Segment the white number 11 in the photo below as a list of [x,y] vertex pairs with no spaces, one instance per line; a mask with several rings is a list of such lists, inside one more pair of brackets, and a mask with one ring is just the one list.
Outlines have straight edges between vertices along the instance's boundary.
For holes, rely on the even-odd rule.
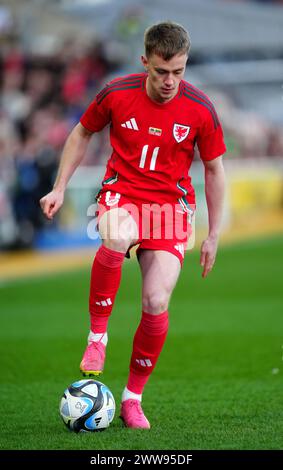
[[[155,170],[156,162],[156,161],[160,147],[155,147],[152,154],[150,162],[150,166],[149,169],[153,171]],[[148,149],[149,145],[144,145],[142,151],[139,167],[144,169],[147,156]]]

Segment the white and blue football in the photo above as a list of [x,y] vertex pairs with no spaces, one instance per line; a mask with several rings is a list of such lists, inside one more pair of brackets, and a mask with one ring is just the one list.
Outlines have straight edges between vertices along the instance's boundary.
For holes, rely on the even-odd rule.
[[115,413],[115,401],[113,395],[107,386],[97,380],[85,379],[73,383],[66,389],[61,399],[60,406],[60,414],[68,429],[75,432],[91,432],[103,430],[107,428],[113,420]]

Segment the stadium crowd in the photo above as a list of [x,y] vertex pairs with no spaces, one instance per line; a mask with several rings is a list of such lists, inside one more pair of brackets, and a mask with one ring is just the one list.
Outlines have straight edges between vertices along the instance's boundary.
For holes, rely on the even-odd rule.
[[[0,220],[11,211],[19,230],[18,244],[28,244],[32,241],[34,230],[40,228],[44,222],[40,213],[38,201],[51,188],[52,176],[56,171],[61,150],[68,133],[79,119],[84,109],[96,90],[101,86],[104,79],[112,70],[113,64],[108,63],[99,44],[95,44],[88,49],[83,49],[76,43],[67,43],[59,53],[51,57],[39,57],[23,53],[18,44],[7,44],[1,59],[1,93],[0,116]],[[95,161],[99,163],[105,152],[103,135],[94,141],[95,147],[90,147],[89,156],[95,154]]]
[[[123,65],[116,60],[111,61],[105,53],[104,44],[98,41],[87,46],[78,40],[66,41],[60,49],[51,55],[37,55],[22,50],[21,43],[14,39],[3,43],[0,65],[1,87],[0,114],[0,248],[30,246],[37,230],[45,224],[37,201],[52,188],[52,176],[56,171],[62,147],[69,132],[78,120],[88,104],[110,76],[123,74]],[[236,108],[231,98],[219,90],[215,90],[218,110],[223,123],[229,158],[234,156],[243,158],[247,157],[276,156],[283,154],[283,138],[279,128],[264,120],[253,112],[248,113]],[[109,144],[104,133],[92,140],[84,165],[99,164],[105,162],[109,154]],[[13,226],[18,235],[13,239],[9,234]]]

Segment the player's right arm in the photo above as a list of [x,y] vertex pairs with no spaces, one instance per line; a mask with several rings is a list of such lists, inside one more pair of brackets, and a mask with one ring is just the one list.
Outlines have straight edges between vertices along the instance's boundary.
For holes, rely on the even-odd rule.
[[40,202],[41,207],[44,214],[48,219],[52,219],[62,205],[64,200],[64,195],[68,182],[76,169],[81,162],[85,154],[92,133],[79,123],[78,123],[71,132],[66,141],[63,150],[57,175],[54,185],[53,190],[41,199]]

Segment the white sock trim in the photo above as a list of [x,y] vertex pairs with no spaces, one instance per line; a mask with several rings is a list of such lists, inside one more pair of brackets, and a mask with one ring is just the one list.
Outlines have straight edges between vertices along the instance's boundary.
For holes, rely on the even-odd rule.
[[92,342],[100,342],[104,344],[104,346],[107,346],[108,339],[108,335],[107,332],[103,333],[100,333],[96,334],[91,331],[90,330],[88,337],[88,344],[90,344]]
[[139,400],[141,403],[142,399],[142,394],[137,394],[133,392],[132,392],[125,387],[125,388],[122,394],[122,402],[127,400],[130,399]]

